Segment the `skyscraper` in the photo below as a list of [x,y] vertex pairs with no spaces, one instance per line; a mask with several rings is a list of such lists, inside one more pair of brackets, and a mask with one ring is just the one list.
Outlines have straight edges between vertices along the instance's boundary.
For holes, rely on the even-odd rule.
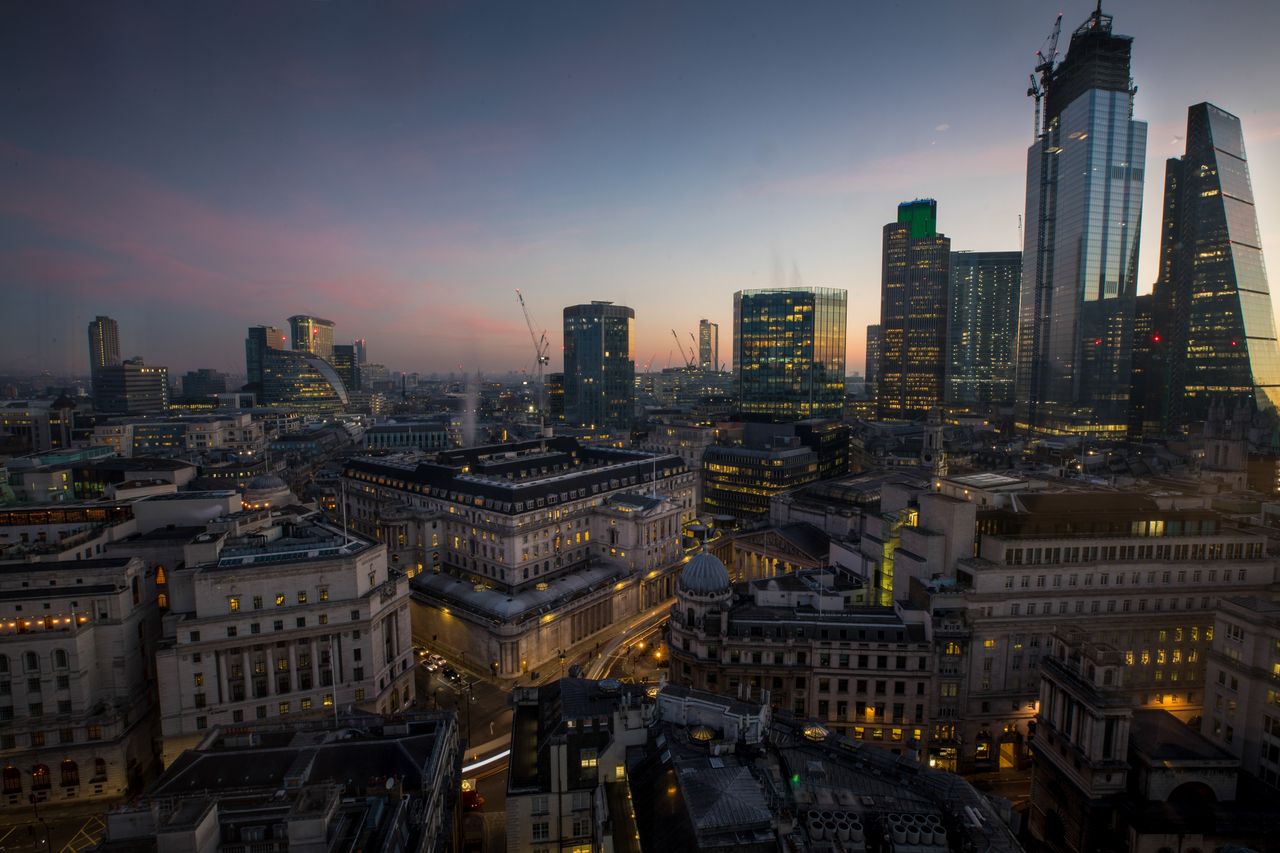
[[320,318],[306,315],[296,315],[289,318],[292,336],[292,348],[296,351],[305,352],[328,360],[332,360],[334,341],[334,322]]
[[361,391],[361,382],[358,344],[340,345],[334,345],[331,362],[335,370],[341,378],[348,391]]
[[367,343],[365,339],[356,339],[353,343],[356,354],[356,364],[361,365],[367,363]]
[[99,314],[88,326],[88,337],[90,364],[91,384],[95,397],[100,391],[98,378],[100,369],[121,364],[117,321],[111,318]]
[[1189,107],[1185,156],[1167,160],[1160,276],[1154,289],[1156,318],[1152,335],[1164,334],[1168,340],[1165,375],[1152,384],[1165,393],[1157,420],[1164,431],[1174,431],[1205,419],[1215,399],[1231,407],[1244,396],[1260,409],[1273,409],[1280,401],[1280,357],[1240,119],[1209,103]]
[[936,200],[922,199],[899,204],[897,220],[884,226],[880,336],[880,362],[877,391],[877,406],[881,419],[914,419],[926,416],[930,409],[942,403],[945,392],[950,239],[937,232]]
[[249,328],[245,343],[246,357],[246,373],[247,391],[261,392],[263,367],[268,349],[285,349],[287,341],[285,334],[280,330],[271,326],[255,326]]
[[705,371],[716,371],[720,369],[718,342],[718,324],[702,318],[699,325],[699,367]]
[[847,317],[847,291],[827,288],[741,290],[734,295],[733,372],[740,413],[747,418],[783,422],[816,418],[840,418],[843,412]]
[[1011,403],[1014,398],[1014,353],[1017,327],[1018,293],[1021,274],[1021,252],[963,252],[952,252],[948,304],[948,338],[946,402],[980,411]]
[[335,413],[344,410],[349,403],[347,389],[341,378],[327,360],[302,352],[279,349],[268,349],[265,353],[261,394],[262,402],[267,405],[285,405],[302,411],[318,413]]
[[880,371],[881,341],[881,328],[879,324],[867,325],[866,332],[865,373],[865,395],[874,401],[877,391]]
[[590,303],[566,307],[563,312],[564,328],[564,399],[566,422],[576,426],[630,427],[634,414],[634,309],[609,302],[594,301]]
[[1026,224],[1017,363],[1017,422],[1034,430],[1112,434],[1126,430],[1130,375],[1131,345],[1145,159],[1147,124],[1132,119],[1134,88],[1130,76],[1131,37],[1112,34],[1112,17],[1097,11],[1072,34],[1066,57],[1060,64],[1045,63],[1034,92],[1043,92],[1044,121],[1028,151]]

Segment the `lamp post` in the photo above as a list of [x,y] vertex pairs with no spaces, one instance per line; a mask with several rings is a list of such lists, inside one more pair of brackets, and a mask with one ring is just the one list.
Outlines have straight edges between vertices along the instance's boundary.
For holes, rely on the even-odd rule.
[[35,819],[43,826],[45,835],[45,843],[46,849],[51,849],[50,830],[48,824],[40,815],[38,809],[38,800],[37,796],[34,792],[29,795],[30,803],[32,804]]

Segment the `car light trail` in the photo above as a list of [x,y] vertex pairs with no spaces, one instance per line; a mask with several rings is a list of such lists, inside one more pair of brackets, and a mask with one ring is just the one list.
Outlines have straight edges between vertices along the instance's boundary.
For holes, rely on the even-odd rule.
[[467,773],[472,772],[489,764],[507,757],[510,753],[510,749],[506,749],[501,752],[488,757],[468,765],[464,765],[462,769],[462,773]]

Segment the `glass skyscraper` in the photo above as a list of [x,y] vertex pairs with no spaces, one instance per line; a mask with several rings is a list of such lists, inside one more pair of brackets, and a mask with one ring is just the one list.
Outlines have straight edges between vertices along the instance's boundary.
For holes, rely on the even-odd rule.
[[246,358],[246,386],[249,391],[260,392],[262,387],[263,369],[267,351],[271,349],[284,349],[287,339],[281,330],[270,326],[249,326],[245,342]]
[[732,367],[740,414],[750,419],[784,422],[816,418],[841,418],[843,410],[847,327],[847,291],[827,288],[745,290],[734,293],[734,317]]
[[329,320],[306,315],[296,315],[289,318],[292,337],[292,347],[295,351],[306,352],[330,361],[333,357],[334,335],[334,323]]
[[1028,152],[1026,210],[1017,366],[1017,422],[1025,428],[1056,433],[1123,434],[1127,426],[1133,322],[1147,127],[1132,117],[1134,91],[1130,75],[1131,38],[1112,33],[1112,18],[1097,11],[1073,33],[1065,60],[1044,77],[1044,124]]
[[1164,394],[1159,414],[1145,420],[1169,433],[1205,419],[1215,399],[1226,404],[1229,411],[1240,398],[1247,397],[1260,409],[1274,409],[1280,401],[1280,357],[1240,119],[1211,104],[1202,103],[1189,107],[1185,156],[1167,160],[1160,276],[1155,288],[1155,318],[1153,336],[1163,335],[1167,342],[1163,376],[1156,385]]
[[1014,358],[1022,252],[964,252],[951,253],[950,283],[948,298],[948,339],[946,399],[949,404],[985,411],[994,406],[1007,405],[1014,400]]
[[331,364],[322,358],[294,350],[268,349],[264,356],[261,394],[262,402],[267,405],[286,405],[306,412],[319,413],[335,413],[343,411],[349,403],[347,390],[342,380]]
[[117,321],[110,317],[99,315],[88,326],[88,338],[92,387],[95,397],[102,392],[99,376],[103,368],[121,365],[118,326]]
[[884,226],[880,334],[880,354],[876,398],[881,419],[913,419],[922,417],[944,399],[948,326],[948,294],[951,240],[937,231],[937,204],[932,198],[899,204],[897,220]]
[[634,341],[634,309],[609,302],[595,301],[590,303],[566,307],[563,312],[564,328],[564,399],[565,419],[571,425],[585,427],[630,427],[634,419],[635,382]]

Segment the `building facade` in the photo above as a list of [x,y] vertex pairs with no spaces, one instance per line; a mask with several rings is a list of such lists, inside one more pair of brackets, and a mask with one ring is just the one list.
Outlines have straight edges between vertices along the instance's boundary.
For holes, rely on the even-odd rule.
[[739,411],[749,419],[792,421],[810,418],[840,418],[843,411],[847,324],[847,291],[827,288],[742,290],[734,294],[733,371]]
[[719,325],[706,319],[701,319],[699,325],[699,368],[704,371],[719,371],[721,367],[719,356]]
[[1065,59],[1043,77],[1044,123],[1028,152],[1026,210],[1017,359],[1017,423],[1040,432],[1121,435],[1127,428],[1132,336],[1144,175],[1147,125],[1132,118],[1135,87],[1129,74],[1132,39],[1112,32],[1112,17],[1097,11],[1073,33]]
[[1165,373],[1150,384],[1166,395],[1158,420],[1166,433],[1205,420],[1214,401],[1230,406],[1243,397],[1260,409],[1271,410],[1280,402],[1280,357],[1240,119],[1211,104],[1202,103],[1189,107],[1185,156],[1167,160],[1160,278],[1154,289],[1158,315],[1154,332],[1168,338]]
[[633,422],[635,405],[634,310],[628,307],[597,301],[592,303],[565,307],[564,312],[564,405],[566,421],[575,426],[629,427]]
[[349,392],[362,390],[359,356],[354,344],[344,345],[340,344],[334,346],[331,362],[335,370],[342,379]]
[[918,419],[943,401],[946,389],[948,326],[948,292],[950,261],[950,239],[937,232],[936,201],[929,199],[900,203],[897,220],[884,226],[883,237],[880,343],[877,396],[877,405],[881,419]]
[[97,382],[98,373],[102,368],[119,365],[121,361],[119,342],[118,324],[113,318],[99,315],[88,325],[88,336],[91,380],[95,397],[98,393]]
[[271,326],[254,326],[249,328],[245,342],[247,387],[251,391],[261,393],[264,369],[268,350],[279,349],[287,349],[288,339],[287,335],[279,329]]
[[952,252],[948,306],[946,401],[949,405],[969,408],[981,413],[1014,401],[1014,373],[1019,291],[1021,276],[1021,252],[963,252]]
[[264,720],[315,719],[348,708],[390,714],[409,707],[415,693],[407,576],[388,565],[386,546],[354,537],[305,515],[242,512],[216,521],[186,546],[185,566],[168,573],[170,615],[156,660],[160,689],[161,724],[166,767],[209,734],[211,728]]
[[1221,600],[1215,618],[1212,643],[1207,655],[1204,710],[1200,727],[1201,733],[1222,748],[1240,758],[1241,768],[1274,789],[1280,788],[1280,602],[1260,596],[1235,596]]
[[312,413],[335,413],[343,411],[351,403],[347,389],[341,378],[328,361],[323,358],[296,351],[271,349],[265,352],[261,398],[263,404],[288,406]]
[[182,395],[187,398],[201,398],[212,397],[227,391],[227,378],[225,374],[210,368],[202,368],[197,370],[188,372],[182,376]]
[[867,325],[866,334],[865,377],[865,395],[874,402],[876,397],[881,367],[881,326],[877,324]]
[[289,318],[292,346],[293,351],[310,354],[331,362],[333,357],[334,337],[334,325],[333,321],[307,315],[296,315]]
[[0,761],[3,777],[0,814],[29,814],[32,802],[56,804],[116,799],[137,788],[156,763],[153,747],[157,733],[154,655],[160,632],[155,583],[137,557],[81,557],[78,553],[62,561],[0,563]]
[[140,359],[131,359],[119,364],[101,367],[96,374],[94,405],[96,410],[107,413],[128,414],[148,414],[162,412],[168,408],[170,395],[167,367],[147,365]]

